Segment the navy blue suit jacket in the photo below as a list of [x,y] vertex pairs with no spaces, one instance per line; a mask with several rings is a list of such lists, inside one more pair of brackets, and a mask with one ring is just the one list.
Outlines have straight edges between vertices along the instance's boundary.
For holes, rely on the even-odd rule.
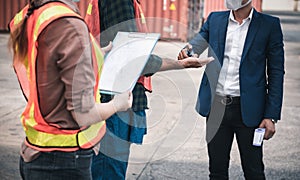
[[[269,118],[279,120],[281,116],[281,112],[283,95],[284,61],[283,38],[282,32],[279,19],[265,14],[260,13],[254,10],[252,19],[248,31],[245,42],[239,69],[241,104],[242,118],[245,125],[249,127],[253,127],[258,126],[261,121],[265,118]],[[220,71],[223,63],[226,35],[230,11],[225,11],[221,12],[214,12],[210,14],[207,20],[196,37],[189,42],[193,45],[194,53],[201,54],[208,46],[209,50],[209,56],[213,56],[215,60],[207,65],[201,82],[196,109],[201,115],[207,117],[210,112],[211,104],[213,100]]]

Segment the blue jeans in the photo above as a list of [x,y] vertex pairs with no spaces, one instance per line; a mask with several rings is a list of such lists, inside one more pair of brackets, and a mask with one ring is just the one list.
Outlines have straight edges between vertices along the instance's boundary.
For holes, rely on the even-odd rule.
[[142,143],[143,137],[146,132],[146,116],[145,111],[140,111],[134,112],[131,110],[124,112],[119,112],[115,114],[106,120],[107,129],[106,133],[104,137],[101,141],[100,150],[99,154],[97,156],[93,156],[92,165],[92,174],[93,180],[100,180],[115,179],[120,180],[125,179],[129,156],[131,143]]
[[62,180],[71,179],[90,180],[92,179],[91,172],[91,162],[93,154],[93,149],[87,150],[80,150],[73,152],[63,152],[59,151],[47,152],[42,152],[37,158],[30,162],[25,162],[21,156],[20,160],[20,171],[22,179],[27,180]]

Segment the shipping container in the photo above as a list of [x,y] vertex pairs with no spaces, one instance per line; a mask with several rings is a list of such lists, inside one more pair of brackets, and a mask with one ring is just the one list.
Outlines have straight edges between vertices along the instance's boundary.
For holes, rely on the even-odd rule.
[[[186,41],[188,37],[192,37],[199,29],[201,20],[200,3],[201,0],[157,0],[153,1],[147,0],[140,0],[146,17],[150,32],[154,32],[161,33],[161,39],[175,39],[183,41]],[[0,30],[8,31],[7,25],[17,12],[18,12],[27,4],[28,0],[0,0]],[[82,16],[84,17],[88,6],[89,0],[81,0],[78,4],[79,9]]]
[[[11,20],[15,15],[18,12],[24,7],[25,7],[29,0],[0,0],[0,31],[7,31],[8,29],[8,25]],[[80,11],[82,15],[85,15],[86,11],[88,6],[89,0],[83,0],[78,3],[78,4]]]
[[3,31],[7,31],[8,29],[8,24],[17,12],[21,10],[27,3],[27,0],[0,0],[0,30]]
[[[207,18],[208,14],[213,11],[225,10],[224,0],[140,0],[146,17],[150,32],[154,32],[161,33],[161,39],[174,39],[184,41],[188,40],[194,36],[199,30],[203,19]],[[0,31],[7,31],[7,26],[10,21],[18,11],[19,11],[27,4],[28,0],[0,0]],[[90,0],[81,0],[78,4],[81,14],[84,17]],[[253,6],[259,11],[261,11],[262,5],[262,0],[253,0]]]
[[199,31],[201,19],[200,4],[200,0],[156,0],[155,2],[147,0],[140,0],[147,22],[149,32],[156,32],[161,34],[161,39],[169,39],[185,41],[191,37],[193,37],[195,33]]
[[[210,12],[217,11],[226,10],[225,3],[225,1],[223,0],[204,0],[203,19],[204,18],[205,20],[208,16]],[[252,0],[252,4],[255,9],[260,12],[262,11],[262,0]]]

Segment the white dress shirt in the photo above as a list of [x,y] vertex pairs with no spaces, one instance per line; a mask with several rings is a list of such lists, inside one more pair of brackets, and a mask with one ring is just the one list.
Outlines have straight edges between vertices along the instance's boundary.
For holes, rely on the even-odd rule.
[[217,94],[222,95],[240,96],[239,70],[241,59],[246,38],[248,30],[252,18],[253,12],[253,8],[248,17],[243,20],[241,24],[235,20],[232,10],[229,17],[226,37],[225,48],[224,54],[223,65],[221,69],[218,81],[216,92]]

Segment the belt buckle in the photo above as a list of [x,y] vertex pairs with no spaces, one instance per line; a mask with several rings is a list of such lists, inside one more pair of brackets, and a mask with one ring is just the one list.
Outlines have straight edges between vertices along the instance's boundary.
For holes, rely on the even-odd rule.
[[226,96],[221,99],[221,103],[224,105],[228,105],[232,104],[233,100],[234,99],[230,96]]

